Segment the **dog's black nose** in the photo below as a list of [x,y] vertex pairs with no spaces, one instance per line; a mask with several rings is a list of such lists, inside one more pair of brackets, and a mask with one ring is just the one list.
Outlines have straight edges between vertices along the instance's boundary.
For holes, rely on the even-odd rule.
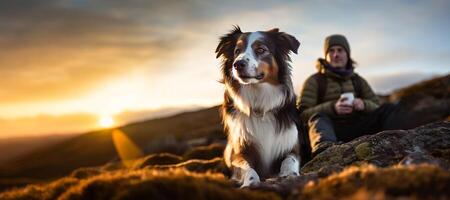
[[239,60],[234,63],[234,68],[238,71],[242,70],[243,69],[247,66],[247,62],[244,60]]

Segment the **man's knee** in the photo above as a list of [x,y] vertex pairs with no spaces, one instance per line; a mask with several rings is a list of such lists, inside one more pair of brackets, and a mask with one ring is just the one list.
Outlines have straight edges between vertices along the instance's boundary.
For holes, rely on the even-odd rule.
[[326,114],[322,112],[320,112],[313,114],[308,120],[308,126],[310,127],[314,124],[316,124],[319,120],[327,123],[331,123],[331,121],[330,117]]
[[332,132],[334,133],[333,123],[329,116],[327,114],[320,112],[313,114],[308,121],[309,133],[314,132],[320,133],[327,132]]
[[316,114],[312,115],[308,122],[309,128],[309,133],[308,131],[311,147],[314,151],[319,143],[326,142],[336,142],[337,140],[334,129],[333,124],[330,118],[324,113],[314,113]]

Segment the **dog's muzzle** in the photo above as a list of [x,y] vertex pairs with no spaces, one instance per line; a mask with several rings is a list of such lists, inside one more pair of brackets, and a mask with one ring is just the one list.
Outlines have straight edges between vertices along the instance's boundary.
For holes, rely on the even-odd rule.
[[264,73],[262,73],[255,75],[251,75],[246,72],[246,68],[248,67],[248,62],[244,60],[237,60],[233,65],[234,69],[236,70],[239,77],[239,78],[244,79],[251,79],[251,78],[255,79],[260,80],[264,78]]

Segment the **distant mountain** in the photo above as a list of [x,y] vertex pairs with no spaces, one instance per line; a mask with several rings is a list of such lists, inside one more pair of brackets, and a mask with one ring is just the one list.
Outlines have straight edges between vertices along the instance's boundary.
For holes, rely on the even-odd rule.
[[398,103],[407,113],[403,113],[407,115],[413,114],[412,120],[403,123],[411,124],[407,128],[412,128],[427,123],[444,119],[449,119],[450,115],[450,74],[445,76],[435,78],[417,83],[410,86],[393,91],[389,97],[389,101]]
[[[398,101],[402,99],[405,102],[411,99],[405,99],[405,97],[409,97],[426,96],[432,97],[436,99],[440,99],[444,100],[450,98],[450,74],[447,75],[427,80],[402,88],[395,90],[391,93],[390,98],[391,101]],[[414,103],[416,102],[411,102]]]

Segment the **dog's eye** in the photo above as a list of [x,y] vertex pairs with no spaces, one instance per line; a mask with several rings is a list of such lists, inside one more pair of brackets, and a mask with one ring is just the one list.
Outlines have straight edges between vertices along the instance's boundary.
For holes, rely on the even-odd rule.
[[240,53],[242,51],[239,49],[235,49],[235,52],[234,52],[236,55]]
[[257,54],[262,54],[267,51],[265,50],[267,49],[262,48],[258,48],[255,50]]

